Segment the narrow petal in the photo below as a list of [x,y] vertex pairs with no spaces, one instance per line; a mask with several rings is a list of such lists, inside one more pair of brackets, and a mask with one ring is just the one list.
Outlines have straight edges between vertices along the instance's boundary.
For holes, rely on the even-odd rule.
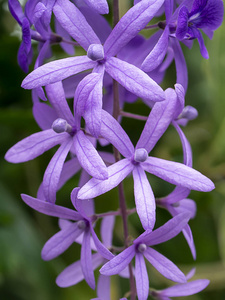
[[98,280],[97,291],[97,295],[100,297],[95,299],[101,299],[108,300],[112,299],[110,297],[110,278],[109,276],[105,276],[101,274],[100,273]]
[[[84,275],[82,271],[81,264],[80,260],[72,264],[62,271],[58,276],[56,280],[56,284],[61,287],[69,287],[76,284],[84,279]],[[92,255],[92,265],[94,271],[99,265],[103,263],[103,258],[97,253]]]
[[153,49],[145,59],[142,64],[142,70],[146,71],[144,72],[149,72],[157,68],[162,62],[166,54],[168,48],[169,34],[169,26],[166,26],[159,40]]
[[22,26],[22,21],[24,17],[24,14],[21,6],[19,1],[17,0],[9,0],[8,3],[9,8],[10,12],[16,21]]
[[46,86],[45,88],[47,95],[48,99],[55,110],[57,112],[58,118],[60,118],[64,119],[72,126],[74,122],[74,118],[72,114],[66,99],[64,89],[61,81],[56,83],[52,84]]
[[94,274],[92,266],[92,259],[90,241],[90,231],[89,229],[84,232],[84,233],[82,245],[81,250],[81,265],[84,276],[84,278],[88,284],[92,289],[95,289],[95,281]]
[[58,184],[63,166],[65,160],[71,148],[72,144],[72,140],[69,136],[68,139],[64,141],[64,142],[59,148],[52,158],[45,172],[43,180],[43,189],[44,195],[46,200],[52,203],[55,203],[56,199],[56,193],[58,189]]
[[178,284],[174,286],[168,288],[161,291],[160,295],[164,296],[173,297],[179,297],[192,295],[197,293],[201,291],[207,287],[210,282],[209,280],[205,279],[199,279],[197,280],[183,284]]
[[110,247],[112,246],[113,232],[115,221],[115,216],[107,216],[103,218],[101,224],[101,236],[103,243],[106,247]]
[[108,4],[106,0],[84,0],[87,4],[89,6],[94,10],[101,14],[107,14],[109,13],[109,9]]
[[10,162],[14,163],[18,163],[28,161],[33,159],[42,154],[56,145],[61,143],[68,137],[68,133],[59,133],[61,134],[56,133],[51,129],[47,130],[45,130],[41,132],[36,133],[22,140],[9,149],[5,156],[5,159]]
[[134,148],[128,136],[119,123],[108,113],[104,110],[102,110],[102,121],[100,134],[114,146],[123,156],[128,158],[132,156],[134,152]]
[[181,186],[176,186],[175,188],[169,195],[162,199],[164,203],[171,204],[175,203],[186,198],[190,194],[190,190]]
[[215,187],[213,183],[210,179],[203,175],[199,172],[183,164],[152,157],[149,157],[146,161],[142,163],[142,167],[148,172],[153,174],[172,184],[179,185],[189,188],[190,190],[194,190],[207,192],[213,190]]
[[60,81],[72,75],[79,73],[83,71],[94,67],[96,63],[88,58],[87,56],[79,56],[75,57],[66,58],[50,62],[36,69],[32,72],[24,79],[22,83],[22,87],[26,89],[32,89],[36,87],[43,86]]
[[126,62],[114,57],[112,57],[105,62],[106,70],[110,76],[117,81],[129,91],[139,97],[156,102],[165,100],[164,92],[160,86],[145,73],[138,68]]
[[77,195],[80,189],[79,186],[78,188],[74,188],[71,193],[71,201],[74,207],[86,220],[90,221],[89,215],[91,217],[93,214],[94,216],[94,203],[93,199],[88,199],[88,201],[82,201],[77,198]]
[[166,100],[159,103],[155,103],[148,118],[139,140],[135,149],[142,148],[146,149],[148,153],[152,150],[158,141],[164,133],[173,119],[175,109],[178,102],[176,92],[172,89],[167,89],[165,92]]
[[53,10],[56,17],[61,25],[85,50],[87,50],[90,44],[98,44],[101,42],[100,41],[97,36],[94,32],[91,27],[87,22],[85,18],[80,11],[76,7],[74,4],[67,0],[57,0],[54,6]]
[[155,250],[151,248],[147,248],[145,252],[143,253],[145,257],[161,274],[165,277],[173,281],[181,283],[185,283],[186,282],[186,278],[185,276],[177,266],[164,256]]
[[139,31],[143,29],[154,16],[155,14],[162,5],[165,0],[143,0],[134,6],[122,17],[113,30],[106,41],[104,46],[105,54],[108,57],[116,55],[125,45],[137,35]]
[[74,221],[81,220],[82,218],[82,216],[74,210],[70,209],[40,200],[41,199],[34,198],[30,196],[23,194],[21,194],[21,197],[24,202],[32,208],[39,212],[47,215],[65,219],[74,220]]
[[108,178],[108,173],[107,168],[99,155],[97,151],[92,144],[86,137],[84,133],[82,131],[78,131],[76,135],[74,137],[74,145],[76,154],[79,161],[81,165],[87,172],[88,173],[95,178],[103,180],[107,178]]
[[132,163],[127,159],[123,159],[109,167],[108,168],[108,179],[106,180],[100,180],[93,178],[84,185],[80,190],[78,194],[78,198],[83,200],[97,197],[98,196],[105,193],[110,190],[117,186],[129,173],[131,173],[134,167]]
[[61,230],[48,240],[46,244],[44,246],[41,253],[42,259],[47,261],[55,258],[61,254],[69,248],[75,240],[82,232],[82,230],[78,227],[77,223],[71,223],[70,225],[65,228],[65,229]]
[[186,6],[182,6],[179,12],[177,23],[176,36],[179,40],[182,40],[185,36],[188,30],[188,22],[189,14],[188,10]]
[[188,222],[190,218],[190,214],[188,213],[180,213],[162,226],[153,231],[149,231],[145,232],[134,241],[135,244],[140,243],[144,243],[149,246],[156,245],[167,241],[171,239],[180,233],[184,227]]
[[100,241],[95,233],[95,232],[92,226],[90,226],[91,233],[95,244],[98,251],[102,256],[108,260],[112,259],[114,256]]
[[42,130],[46,130],[51,128],[52,124],[58,117],[54,109],[48,105],[44,103],[40,102],[36,102],[33,106],[33,115],[37,123]]
[[148,180],[146,175],[144,171],[141,167],[137,166],[133,168],[134,190],[135,200],[137,212],[143,227],[145,230],[154,228],[156,216],[155,215],[156,206],[155,202],[155,198]]
[[133,245],[128,248],[127,248],[119,254],[113,258],[108,262],[100,269],[100,273],[107,276],[115,275],[121,272],[131,261],[135,254],[135,246]]
[[135,258],[135,274],[136,286],[138,298],[140,300],[147,300],[149,292],[149,282],[148,275],[144,259],[143,255],[140,253],[136,253]]

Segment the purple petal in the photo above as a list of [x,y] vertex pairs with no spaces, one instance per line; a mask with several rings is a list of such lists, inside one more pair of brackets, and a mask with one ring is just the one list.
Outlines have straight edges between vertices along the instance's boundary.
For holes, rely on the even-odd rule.
[[45,88],[47,95],[48,99],[53,107],[57,113],[59,119],[60,118],[65,119],[72,127],[74,123],[74,118],[72,114],[66,99],[65,96],[64,88],[63,87],[62,82],[56,82],[56,83],[48,85]]
[[143,29],[154,16],[155,14],[162,5],[165,0],[143,0],[134,6],[122,17],[113,30],[106,41],[104,47],[106,57],[114,56],[131,40],[137,35],[139,31]]
[[149,246],[156,245],[162,243],[171,239],[180,233],[184,227],[188,222],[190,218],[190,214],[188,213],[181,213],[171,219],[166,223],[162,226],[151,232],[149,231],[145,232],[134,241],[135,244],[140,243],[144,243]]
[[208,52],[204,43],[204,41],[203,37],[201,33],[198,29],[192,28],[191,28],[194,35],[198,40],[199,45],[201,54],[204,57],[202,58],[208,59],[209,57],[209,56]]
[[21,196],[24,202],[32,208],[39,212],[47,215],[65,219],[74,220],[74,221],[81,220],[82,218],[82,216],[78,213],[75,211],[61,206],[55,205],[51,203],[34,198],[24,194],[21,194]]
[[[69,287],[76,284],[84,279],[84,276],[81,267],[81,263],[82,262],[78,261],[69,266],[60,273],[56,280],[57,285],[61,287]],[[94,271],[99,265],[103,263],[103,258],[97,253],[93,255],[92,256],[92,265]]]
[[82,215],[84,219],[90,220],[89,217],[90,216],[94,215],[94,203],[92,199],[90,199],[87,201],[82,201],[77,198],[77,195],[80,188],[74,188],[71,193],[71,201],[76,210]]
[[142,163],[142,167],[148,172],[153,174],[172,184],[179,185],[186,187],[192,190],[203,191],[205,192],[213,190],[215,187],[213,183],[210,179],[203,175],[199,172],[183,164],[152,157],[149,157],[146,161]]
[[88,58],[87,56],[80,56],[74,57],[66,58],[54,61],[46,64],[36,69],[32,72],[24,79],[22,83],[22,87],[26,89],[31,89],[40,86],[44,86],[56,82],[60,81],[70,76],[94,67],[96,63]]
[[117,186],[133,169],[134,167],[132,163],[127,159],[123,159],[109,167],[108,168],[108,179],[106,180],[100,180],[93,178],[84,185],[80,190],[78,194],[78,198],[83,200],[97,197],[98,196],[105,193],[110,190]]
[[184,38],[188,30],[188,22],[189,14],[188,10],[186,6],[182,6],[179,12],[177,23],[176,36],[179,40],[185,39]]
[[99,39],[92,29],[90,25],[87,22],[85,18],[80,11],[76,7],[74,4],[67,0],[57,0],[55,6],[54,5],[53,11],[60,24],[85,50],[87,50],[90,44],[99,44],[101,43]]
[[178,284],[176,285],[163,290],[160,293],[160,295],[164,296],[173,297],[179,297],[192,295],[197,293],[201,291],[207,287],[210,282],[209,280],[205,279],[199,279],[197,280],[183,284]]
[[148,153],[153,149],[155,145],[164,133],[173,119],[175,110],[177,103],[177,95],[173,89],[167,89],[165,92],[166,100],[161,103],[155,103],[151,112],[148,118],[139,140],[135,149],[142,148],[146,149]]
[[54,236],[50,238],[44,246],[42,250],[41,255],[43,260],[50,260],[55,258],[61,254],[69,248],[77,237],[82,233],[82,230],[78,227],[77,223],[72,223],[64,229],[55,234]]
[[92,266],[92,259],[90,241],[90,232],[88,228],[84,233],[82,245],[81,250],[81,265],[84,276],[84,278],[88,284],[92,289],[95,289],[95,281],[94,274]]
[[53,108],[48,105],[44,103],[39,102],[35,102],[33,106],[33,115],[37,123],[42,130],[46,130],[50,128],[51,128],[52,124],[58,117],[56,113]]
[[[63,40],[72,41],[69,34],[67,32],[60,24],[56,18],[55,19],[55,30],[58,35],[64,38],[63,39]],[[61,42],[60,45],[65,52],[70,55],[74,55],[75,53],[75,47],[71,44],[65,42]]]
[[68,138],[59,148],[52,158],[45,172],[43,180],[43,190],[46,200],[52,203],[55,203],[56,199],[56,193],[58,189],[58,184],[63,166],[65,160],[70,150],[72,145],[72,141],[71,137],[68,136]]
[[100,269],[100,273],[104,275],[109,276],[117,274],[121,272],[131,261],[135,254],[135,246],[133,245],[124,250],[119,254],[113,258],[108,262]]
[[98,299],[110,300],[110,278],[109,276],[105,276],[100,274],[98,279],[97,292],[98,297],[101,297],[99,298],[95,298]]
[[164,256],[155,250],[151,248],[147,248],[145,252],[143,253],[145,257],[161,274],[165,277],[173,281],[181,283],[185,283],[186,282],[186,278],[185,276],[177,266]]
[[159,40],[153,49],[145,59],[143,63],[142,64],[142,70],[146,71],[144,72],[149,72],[157,68],[162,62],[166,54],[168,48],[169,34],[169,26],[166,26]]
[[138,68],[126,62],[114,57],[112,57],[106,61],[105,66],[107,71],[111,77],[117,81],[129,91],[134,94],[138,96],[155,102],[158,101],[163,101],[165,98],[164,92],[160,86],[145,73]]
[[187,242],[191,252],[194,260],[196,260],[196,250],[194,242],[192,233],[191,229],[189,225],[186,225],[182,231],[185,238]]
[[137,212],[143,227],[145,230],[149,229],[153,229],[153,228],[155,224],[155,213],[156,207],[155,202],[155,198],[148,180],[146,175],[144,171],[141,167],[137,166],[133,169],[134,189],[135,200]]
[[163,197],[163,202],[167,203],[168,204],[172,204],[184,199],[190,194],[190,190],[186,188],[185,188],[182,186],[176,186],[174,190],[167,196],[164,199]]
[[82,131],[78,131],[76,135],[74,137],[74,145],[76,154],[79,161],[81,165],[89,174],[95,178],[97,178],[103,180],[107,178],[108,178],[108,173],[107,168],[99,155],[97,151]]
[[97,249],[99,253],[100,254],[105,258],[108,260],[112,259],[114,256],[100,241],[94,231],[93,227],[91,225],[90,228],[94,242]]
[[17,0],[9,0],[8,3],[9,8],[10,12],[14,18],[20,25],[21,27],[22,25],[22,21],[24,17],[24,14],[21,6],[19,1]]
[[136,286],[138,298],[140,300],[147,300],[149,292],[149,282],[148,275],[144,259],[143,255],[140,253],[136,253],[135,258],[135,274]]
[[60,134],[56,133],[51,129],[33,134],[30,136],[22,140],[9,149],[5,156],[5,159],[10,162],[14,163],[18,163],[28,161],[33,159],[42,154],[56,145],[61,143],[68,137],[68,133],[62,133]]
[[101,237],[104,245],[108,248],[112,246],[113,232],[115,221],[115,216],[107,216],[103,218],[101,224]]
[[90,7],[94,10],[101,14],[107,14],[109,13],[109,9],[108,4],[106,0],[94,0],[96,1],[90,0],[84,0],[87,4]]
[[101,130],[100,134],[112,144],[123,156],[127,158],[132,156],[134,152],[134,148],[128,136],[121,126],[110,114],[103,110],[102,111],[102,119]]
[[77,158],[75,157],[69,160],[64,163],[62,171],[60,177],[58,185],[58,190],[74,175],[81,169],[81,167],[79,163]]
[[188,75],[186,61],[183,54],[181,47],[179,43],[176,39],[170,39],[174,53],[174,57],[175,61],[177,77],[176,82],[177,83],[181,84],[185,90],[185,91],[187,90],[188,80]]

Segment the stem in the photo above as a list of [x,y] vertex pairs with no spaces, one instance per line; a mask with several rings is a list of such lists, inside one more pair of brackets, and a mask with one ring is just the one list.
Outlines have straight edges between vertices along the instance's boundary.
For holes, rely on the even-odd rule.
[[127,112],[123,111],[120,111],[120,115],[124,116],[125,117],[134,119],[146,121],[148,118],[147,116],[143,116]]

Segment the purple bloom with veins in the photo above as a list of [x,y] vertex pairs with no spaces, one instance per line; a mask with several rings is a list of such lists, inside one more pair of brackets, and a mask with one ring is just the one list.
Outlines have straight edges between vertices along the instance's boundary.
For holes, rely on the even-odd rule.
[[176,37],[180,40],[189,39],[193,39],[197,38],[199,43],[201,53],[204,58],[208,59],[208,52],[204,44],[204,41],[201,33],[199,29],[206,30],[206,32],[211,32],[211,33],[215,30],[222,24],[224,11],[223,0],[194,0],[192,6],[190,13],[188,8],[185,4],[181,5],[178,16],[176,30]]
[[183,213],[170,220],[165,224],[157,229],[153,231],[149,230],[146,231],[135,240],[134,240],[132,245],[113,258],[108,262],[100,269],[100,273],[104,275],[109,276],[117,274],[123,270],[131,261],[135,256],[135,274],[137,294],[139,300],[145,300],[148,298],[149,290],[149,281],[146,267],[144,257],[165,277],[173,281],[181,283],[186,283],[186,278],[182,271],[168,259],[158,252],[150,247],[155,245],[160,244],[171,239],[177,235],[187,223],[190,217],[188,213]]
[[[56,111],[55,113],[49,106],[46,114],[51,118],[55,115],[59,117],[53,122],[51,129],[46,129],[40,132],[33,134],[19,142],[7,151],[5,157],[7,161],[14,163],[24,162],[35,158],[56,145],[60,144],[59,148],[52,158],[45,172],[43,182],[43,192],[46,200],[54,204],[56,200],[56,192],[58,188],[58,184],[64,163],[67,156],[70,151],[75,153],[80,164],[91,176],[95,176],[100,179],[106,179],[108,175],[107,169],[103,161],[95,148],[91,142],[80,128],[80,117],[74,108],[74,117],[71,112],[65,97],[61,81],[46,87],[47,94]],[[40,107],[37,104],[34,109]],[[38,119],[42,119],[41,115]]]
[[[105,259],[109,260],[114,256],[99,240],[94,231],[92,224],[95,220],[91,217],[94,216],[93,202],[90,200],[85,203],[78,200],[77,195],[79,188],[72,190],[71,199],[74,207],[77,211],[53,204],[22,194],[21,197],[25,203],[34,209],[44,214],[64,219],[65,220],[71,220],[76,222],[69,222],[65,223],[61,230],[48,240],[42,250],[42,258],[45,260],[50,260],[55,258],[61,254],[69,248],[71,244],[75,242],[80,237],[82,238],[81,257],[81,262],[76,264],[77,268],[77,273],[76,277],[71,277],[65,281],[65,272],[68,277],[68,271],[64,270],[58,277],[57,282],[60,286],[69,286],[78,282],[84,278],[90,286],[91,288],[95,289],[95,282],[92,264],[94,264],[94,269],[103,263]],[[99,251],[93,257],[91,251],[92,251],[91,236],[92,236],[94,244],[94,250]],[[71,265],[70,268],[70,272],[71,276]]]
[[85,199],[94,198],[114,188],[132,172],[134,181],[134,192],[136,208],[141,222],[144,229],[153,229],[155,222],[155,208],[156,208],[154,195],[146,175],[145,171],[155,175],[172,184],[199,191],[210,191],[215,188],[213,182],[197,171],[184,164],[148,156],[148,153],[153,149],[155,145],[167,129],[172,120],[178,116],[181,110],[175,110],[180,96],[172,89],[165,90],[166,101],[156,103],[153,107],[140,138],[136,145],[135,150],[129,138],[120,125],[115,119],[106,112],[102,110],[102,121],[100,134],[118,149],[125,158],[108,167],[108,180],[100,180],[93,178],[84,185],[80,190],[78,194],[78,199]]

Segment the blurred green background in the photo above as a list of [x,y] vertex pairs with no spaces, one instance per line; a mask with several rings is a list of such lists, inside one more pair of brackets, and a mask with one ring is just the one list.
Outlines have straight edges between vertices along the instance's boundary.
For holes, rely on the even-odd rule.
[[[40,183],[48,162],[53,152],[49,151],[33,161],[16,165],[4,162],[4,154],[10,147],[23,138],[39,130],[38,126],[33,119],[31,110],[32,106],[30,91],[23,90],[20,85],[25,75],[18,66],[16,57],[20,42],[15,33],[15,22],[7,10],[7,1],[0,0],[0,37],[1,41],[0,54],[0,132],[1,136],[0,201],[0,300],[70,300],[75,299],[84,300],[95,297],[95,293],[83,281],[74,287],[63,289],[56,286],[55,279],[60,272],[68,265],[79,258],[79,246],[75,245],[58,258],[50,262],[41,261],[40,253],[44,244],[58,229],[57,220],[38,213],[32,210],[23,203],[20,197],[21,192],[34,196]],[[187,299],[197,300],[216,299],[221,300],[225,298],[225,141],[225,23],[215,32],[213,41],[206,39],[206,43],[210,56],[210,60],[205,60],[201,57],[196,40],[192,49],[183,48],[189,69],[189,86],[186,98],[186,104],[195,106],[199,112],[199,117],[188,124],[184,131],[190,142],[193,150],[194,168],[200,171],[214,181],[216,188],[213,192],[209,193],[192,192],[190,196],[197,204],[197,216],[190,223],[193,233],[197,251],[197,261],[193,262],[190,252],[182,235],[156,248],[177,264],[184,272],[188,272],[192,267],[196,267],[196,278],[207,278],[211,280],[209,287],[198,295],[191,296]],[[158,157],[179,161],[183,160],[180,142],[176,133],[173,128],[169,128],[154,150],[152,154]],[[108,204],[112,210],[118,208],[117,191],[114,190],[96,200],[97,211],[106,211]],[[122,124],[135,144],[143,127],[142,121],[133,122],[125,118]],[[117,300],[129,288],[126,280],[120,281],[114,276],[112,280],[112,300]],[[58,204],[69,204],[69,194],[78,181],[78,177],[70,181],[58,194]],[[171,190],[171,186],[153,177],[149,176],[155,195],[160,196],[164,195]],[[149,268],[150,280],[151,287],[163,288],[169,284],[153,268]],[[128,207],[133,207],[134,203],[132,188],[132,181],[129,177],[124,183]],[[141,233],[141,227],[137,217],[132,216],[129,230],[134,236]],[[142,114],[148,114],[145,104],[139,103],[127,106],[127,110]],[[116,245],[122,245],[121,221],[118,217],[116,224],[114,241]],[[164,87],[173,86],[175,78],[174,66],[172,66],[166,76]],[[157,209],[157,226],[168,220],[169,216],[167,212]],[[120,1],[122,14],[130,4],[124,1]]]

